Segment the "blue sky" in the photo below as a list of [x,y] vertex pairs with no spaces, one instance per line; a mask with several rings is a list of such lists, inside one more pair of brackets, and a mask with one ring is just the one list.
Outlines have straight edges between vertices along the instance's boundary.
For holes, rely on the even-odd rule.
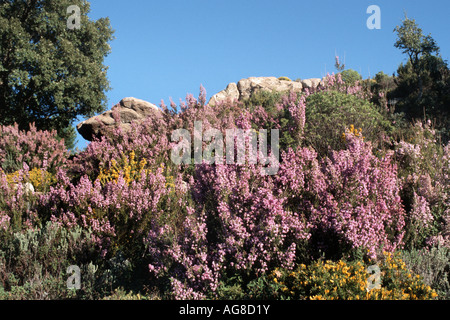
[[[334,55],[345,58],[346,66],[361,73],[364,78],[375,75],[379,70],[391,75],[406,57],[392,45],[396,42],[395,26],[400,25],[406,11],[408,17],[415,19],[425,34],[431,34],[441,49],[441,56],[448,61],[450,54],[449,20],[450,0],[370,0],[323,0],[319,1],[307,0],[168,0],[161,1],[147,0],[91,0],[91,10],[89,17],[94,20],[103,17],[109,17],[116,39],[111,42],[112,52],[104,61],[109,66],[108,77],[113,90],[107,92],[108,109],[125,97],[136,97],[159,105],[162,98],[167,104],[170,97],[177,103],[189,93],[198,95],[200,85],[204,85],[208,98],[225,88],[228,83],[253,76],[286,76],[292,79],[320,77],[336,71],[334,67]],[[370,5],[378,5],[381,10],[381,30],[369,30],[365,23],[370,16],[366,11]],[[83,149],[88,143],[78,135],[78,148]]]

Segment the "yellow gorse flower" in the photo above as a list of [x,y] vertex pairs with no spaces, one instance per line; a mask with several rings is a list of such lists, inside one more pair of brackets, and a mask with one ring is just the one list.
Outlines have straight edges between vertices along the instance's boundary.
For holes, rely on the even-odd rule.
[[[337,261],[318,261],[308,265],[300,265],[294,270],[284,270],[277,269],[270,274],[269,279],[277,284],[285,298],[296,299],[324,300],[343,299],[389,300],[406,299],[434,299],[439,295],[430,287],[425,285],[419,275],[412,276],[411,271],[406,268],[406,264],[395,254],[385,252],[380,260],[364,262],[360,261],[355,262]],[[369,276],[368,267],[376,263],[381,269],[381,289],[368,289]]]
[[29,182],[32,184],[36,191],[42,191],[45,187],[50,185],[56,182],[55,176],[47,171],[39,168],[34,168],[29,171],[27,175],[22,177],[22,181],[19,181],[19,171],[14,172],[6,175],[6,179],[9,184],[16,184],[20,182]]
[[[153,171],[147,167],[148,163],[146,159],[142,158],[139,162],[136,159],[136,155],[133,150],[126,155],[122,156],[119,162],[112,158],[109,167],[100,168],[100,172],[97,178],[103,186],[109,182],[118,182],[120,176],[122,176],[128,186],[134,181],[140,181],[142,175],[146,176]],[[164,163],[162,163],[154,170],[160,170],[164,175],[166,180],[165,187],[175,191],[175,177],[169,173],[169,167],[166,167]]]
[[355,129],[354,125],[352,124],[348,129],[346,128],[345,132],[342,134],[341,139],[345,142],[347,138],[346,137],[350,134],[357,137],[361,137],[364,141],[364,138],[366,137],[362,136],[362,128]]
[[136,156],[134,151],[132,151],[126,156],[122,156],[120,163],[118,163],[115,159],[111,160],[109,168],[100,168],[100,173],[97,178],[100,182],[104,185],[109,182],[113,181],[117,183],[120,175],[122,175],[126,183],[130,185],[132,181],[139,181],[143,172],[147,174],[151,171],[145,168],[147,164],[147,160],[144,158],[138,162],[136,160]]
[[19,173],[17,170],[16,172],[9,174],[6,175],[6,179],[9,184],[18,183],[19,181]]

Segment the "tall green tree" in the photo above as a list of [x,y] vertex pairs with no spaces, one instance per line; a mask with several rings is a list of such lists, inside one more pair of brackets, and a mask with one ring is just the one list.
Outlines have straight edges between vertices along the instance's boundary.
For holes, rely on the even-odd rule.
[[415,21],[414,19],[409,19],[406,15],[401,26],[397,26],[394,30],[397,34],[398,38],[394,46],[402,51],[403,53],[408,55],[409,59],[408,61],[411,65],[413,71],[416,75],[418,80],[419,94],[417,98],[419,100],[423,97],[423,84],[422,73],[425,69],[425,65],[422,60],[429,58],[434,53],[438,54],[440,50],[435,41],[430,35],[425,36],[422,30]]
[[[95,21],[89,19],[90,5],[88,1],[82,0],[1,0],[0,5],[0,124],[18,123],[21,129],[28,129],[29,123],[34,122],[38,128],[43,130],[56,129],[60,137],[65,138],[68,145],[73,144],[75,133],[72,125],[78,116],[90,117],[106,109],[106,91],[110,89],[107,77],[107,68],[104,64],[104,59],[111,51],[109,43],[113,38],[113,32],[108,18],[102,18]],[[74,22],[79,21],[79,28],[74,28],[68,24],[68,20]],[[80,10],[78,15],[74,16],[77,12],[67,10],[71,5]]]
[[441,131],[442,138],[446,141],[450,138],[450,71],[447,62],[439,55],[440,49],[434,39],[429,35],[424,35],[423,31],[414,20],[405,17],[401,26],[397,26],[394,30],[397,34],[397,40],[393,46],[400,49],[408,56],[407,62],[399,66],[395,80],[397,86],[392,94],[395,98],[399,98],[402,100],[396,105],[397,111],[404,112],[408,119],[420,118],[423,119],[430,119],[434,121],[437,129]]

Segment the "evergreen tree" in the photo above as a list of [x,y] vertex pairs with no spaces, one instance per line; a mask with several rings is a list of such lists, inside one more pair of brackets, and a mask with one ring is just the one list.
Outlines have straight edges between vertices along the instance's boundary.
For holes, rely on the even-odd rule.
[[409,119],[429,119],[433,120],[437,129],[440,130],[442,138],[447,141],[450,136],[450,121],[449,117],[450,113],[450,72],[447,62],[443,60],[439,53],[440,50],[435,41],[430,35],[425,36],[422,30],[414,20],[405,17],[402,26],[397,26],[394,30],[398,37],[394,46],[402,50],[408,57],[407,63],[399,65],[395,79],[397,86],[393,95],[401,99],[401,101],[397,106],[398,111],[404,112]]
[[[84,0],[1,0],[0,5],[0,124],[4,125],[18,123],[21,129],[29,129],[29,123],[34,122],[39,130],[55,129],[60,137],[65,139],[68,146],[73,147],[75,132],[72,125],[77,116],[90,117],[106,109],[106,98],[105,91],[109,90],[109,82],[106,74],[107,68],[103,63],[110,50],[109,42],[113,39],[113,32],[108,18],[102,18],[95,21],[89,19],[90,3]],[[73,28],[68,22],[77,21],[79,16],[79,28]],[[70,6],[79,10],[79,15],[75,16],[76,11],[68,10]]]
[[425,67],[423,60],[427,58],[434,53],[439,54],[439,48],[431,35],[424,36],[422,30],[413,19],[405,18],[402,25],[395,28],[394,31],[397,32],[398,38],[394,46],[407,54],[409,58],[408,62],[411,64],[412,70],[417,77],[418,83],[419,94],[417,98],[419,100],[423,97],[423,85],[422,72],[424,71]]

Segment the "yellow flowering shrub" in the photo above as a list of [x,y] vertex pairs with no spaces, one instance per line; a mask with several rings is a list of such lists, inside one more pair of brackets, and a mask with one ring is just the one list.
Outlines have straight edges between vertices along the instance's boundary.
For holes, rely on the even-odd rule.
[[167,176],[166,177],[166,188],[170,188],[171,190],[175,189],[175,184],[174,177],[173,175],[169,175]]
[[355,129],[354,125],[352,124],[349,129],[346,129],[346,130],[342,135],[341,139],[344,143],[346,140],[346,136],[350,134],[357,137],[362,137],[363,141],[364,140],[364,136],[362,136],[362,128]]
[[96,179],[99,179],[102,185],[104,185],[109,182],[113,181],[117,182],[121,173],[122,175],[128,185],[133,181],[139,181],[143,170],[146,174],[151,171],[145,168],[147,164],[145,157],[137,163],[136,158],[135,151],[131,151],[128,155],[124,155],[118,162],[114,158],[111,162],[109,168],[100,168],[100,173]]
[[16,184],[20,182],[29,182],[34,186],[35,191],[40,192],[44,191],[48,187],[56,182],[56,179],[54,175],[47,171],[39,168],[34,168],[29,171],[27,176],[22,177],[23,181],[19,181],[19,171],[14,172],[6,175],[6,179],[9,184]]
[[6,175],[6,179],[8,183],[9,184],[18,183],[19,181],[19,171],[17,171]]
[[55,176],[49,172],[41,169],[35,168],[29,171],[29,179],[30,181],[33,185],[36,191],[44,191],[45,187],[53,184],[57,181],[56,180]]
[[[329,261],[318,261],[308,266],[301,264],[295,270],[289,271],[277,269],[269,275],[269,280],[278,286],[281,298],[288,299],[333,300],[429,300],[437,297],[436,292],[428,286],[423,283],[423,279],[406,268],[405,263],[396,255],[384,252],[382,260],[377,263],[373,261],[366,263],[362,261],[346,262],[341,260],[337,262]],[[380,272],[381,287],[377,289],[372,289],[367,285],[372,283],[371,275],[367,270],[370,265],[378,265]]]
[[[97,178],[103,186],[107,183],[112,181],[117,182],[121,174],[128,185],[130,185],[132,181],[138,181],[141,179],[143,171],[147,175],[151,172],[151,168],[147,168],[148,161],[143,157],[139,162],[136,159],[136,155],[134,151],[131,151],[128,155],[124,156],[123,155],[119,161],[112,160],[109,167],[105,168],[100,168],[100,172]],[[173,175],[169,173],[170,168],[166,167],[164,163],[162,163],[158,166],[163,170],[163,173],[166,178],[166,188],[175,189],[175,179]]]

